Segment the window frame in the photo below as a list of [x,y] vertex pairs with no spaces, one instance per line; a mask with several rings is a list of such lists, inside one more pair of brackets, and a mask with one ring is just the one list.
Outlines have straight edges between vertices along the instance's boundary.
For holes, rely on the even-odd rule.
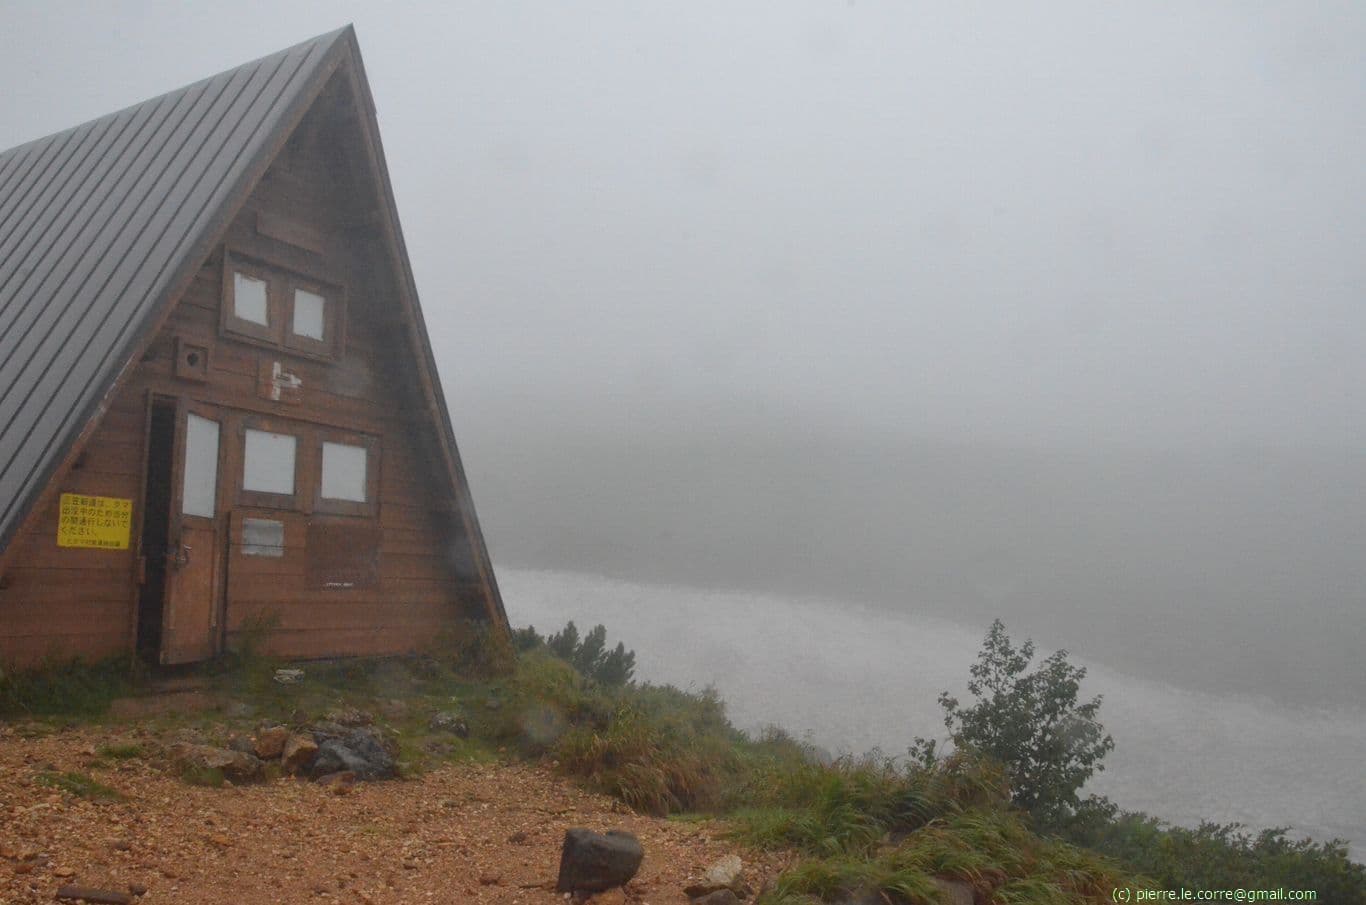
[[[315,427],[310,445],[317,464],[311,486],[312,498],[312,511],[316,513],[365,517],[373,517],[378,514],[380,453],[378,436],[331,428],[319,425]],[[322,496],[322,468],[323,446],[325,442],[360,447],[366,449],[366,498],[364,502],[330,499]]]
[[[224,249],[222,275],[222,298],[219,329],[225,336],[314,359],[331,362],[339,360],[344,346],[346,296],[345,287],[339,282],[314,274],[302,273],[291,268],[239,252],[229,247]],[[267,283],[267,326],[236,316],[235,276],[238,272]],[[319,340],[293,332],[294,294],[297,288],[323,297],[323,339]]]
[[[377,519],[380,513],[382,436],[291,417],[240,411],[223,423],[220,443],[228,444],[234,506],[237,510],[250,509]],[[294,494],[283,494],[245,489],[246,430],[256,430],[292,436],[296,439],[295,453]],[[366,502],[334,500],[322,496],[322,446],[325,441],[359,447],[366,449]]]
[[[251,508],[302,511],[300,503],[309,497],[299,489],[308,486],[308,478],[310,473],[309,460],[313,444],[309,425],[305,423],[254,415],[241,417],[234,431],[238,463],[234,476],[237,505]],[[248,429],[291,436],[295,439],[294,486],[292,495],[245,489],[246,455],[246,433]]]
[[[220,319],[221,329],[227,333],[269,344],[275,344],[281,324],[272,289],[272,281],[267,270],[257,263],[225,254],[224,265],[222,315]],[[262,325],[238,316],[236,312],[236,276],[239,272],[246,276],[266,283],[266,297],[267,325]]]
[[[288,320],[283,326],[285,349],[332,360],[337,357],[335,350],[339,347],[340,300],[341,288],[301,275],[291,275],[285,283],[288,305]],[[295,311],[295,295],[298,290],[306,291],[323,298],[323,339],[319,340],[294,332],[293,327]]]

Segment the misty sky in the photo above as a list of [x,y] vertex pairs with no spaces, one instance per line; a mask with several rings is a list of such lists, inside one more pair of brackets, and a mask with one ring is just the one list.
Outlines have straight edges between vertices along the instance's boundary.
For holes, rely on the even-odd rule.
[[0,3],[0,145],[8,146],[61,129],[354,20],[372,83],[401,214],[454,416],[509,397],[596,410],[729,394],[769,401],[817,416],[838,413],[906,431],[1035,446],[1366,445],[1366,307],[1366,167],[1366,8],[1355,4],[954,4],[784,3],[236,3]]
[[865,2],[493,3],[0,3],[0,146],[9,147],[126,106],[353,21],[371,81],[397,201],[454,423],[495,560],[711,585],[758,586],[865,598],[984,625],[993,616],[1147,675],[1206,686],[1358,701],[1366,689],[1359,653],[1366,641],[1366,166],[1366,6],[1359,3],[910,4]]

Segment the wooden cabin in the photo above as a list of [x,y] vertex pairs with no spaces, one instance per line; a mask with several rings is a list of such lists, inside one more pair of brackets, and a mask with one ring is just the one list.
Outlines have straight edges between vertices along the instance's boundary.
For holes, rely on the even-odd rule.
[[139,654],[152,663],[175,664],[209,659],[255,631],[274,654],[299,658],[412,652],[475,618],[506,632],[506,617],[458,453],[402,236],[356,37],[347,27],[127,109],[0,154],[0,665]]

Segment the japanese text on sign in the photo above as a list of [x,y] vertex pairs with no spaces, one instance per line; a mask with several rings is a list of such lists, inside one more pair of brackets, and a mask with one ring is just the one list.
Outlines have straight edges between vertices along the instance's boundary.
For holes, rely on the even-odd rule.
[[60,509],[56,543],[61,547],[128,549],[132,518],[132,500],[64,493],[60,498]]

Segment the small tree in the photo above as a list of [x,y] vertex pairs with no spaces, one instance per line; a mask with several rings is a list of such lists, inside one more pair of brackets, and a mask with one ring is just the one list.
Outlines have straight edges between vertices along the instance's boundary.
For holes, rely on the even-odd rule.
[[[627,685],[632,679],[635,663],[635,653],[620,643],[612,650],[607,649],[605,626],[599,624],[581,638],[576,624],[570,620],[564,629],[546,638],[544,643],[549,652],[571,664],[580,674],[611,686]],[[530,649],[539,645],[539,635],[530,627],[521,634],[514,632],[514,640],[521,639],[518,643],[519,649]]]
[[971,673],[968,689],[978,702],[966,708],[945,691],[938,699],[945,712],[945,725],[957,746],[975,750],[1005,764],[1011,778],[1013,802],[1048,824],[1071,813],[1079,805],[1078,791],[1094,772],[1103,770],[1102,759],[1115,745],[1096,718],[1102,700],[1100,696],[1079,705],[1078,692],[1087,670],[1069,663],[1064,649],[1043,660],[1031,673],[1027,671],[1034,657],[1034,645],[1029,639],[1016,649],[999,619],[992,623]]
[[622,686],[628,684],[633,676],[635,661],[635,653],[626,649],[620,641],[615,648],[604,656],[596,671],[595,675],[603,684],[611,686]]
[[581,674],[596,678],[606,650],[606,635],[605,626],[599,624],[587,633],[572,656],[571,661]]
[[567,661],[572,662],[575,653],[579,645],[579,633],[575,624],[572,620],[567,623],[564,629],[546,638],[546,644],[551,653],[558,657]]

